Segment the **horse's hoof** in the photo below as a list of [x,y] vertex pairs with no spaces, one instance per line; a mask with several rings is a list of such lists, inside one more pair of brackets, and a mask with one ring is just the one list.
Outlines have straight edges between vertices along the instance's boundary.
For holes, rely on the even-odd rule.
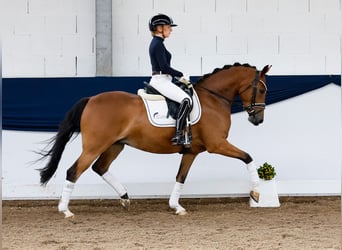
[[187,211],[184,209],[185,210],[177,211],[176,210],[175,214],[181,216],[187,215]]
[[63,211],[59,211],[64,214],[66,219],[70,218],[74,218],[75,216],[71,211],[67,209],[68,210]]
[[259,196],[260,196],[259,192],[255,191],[251,190],[253,191],[250,191],[250,198],[252,198],[257,204],[259,201]]
[[182,216],[187,214],[186,210],[181,206],[179,204],[178,206],[172,207],[171,208],[175,210],[175,214],[177,215],[181,215]]
[[120,203],[121,205],[124,209],[129,210],[130,204],[130,200],[128,199],[120,199]]

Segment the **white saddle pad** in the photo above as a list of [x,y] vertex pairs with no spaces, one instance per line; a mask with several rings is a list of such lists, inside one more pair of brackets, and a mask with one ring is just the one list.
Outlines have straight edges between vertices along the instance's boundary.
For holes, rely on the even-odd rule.
[[[164,97],[160,95],[153,95],[145,93],[144,89],[138,89],[138,95],[143,99],[146,109],[148,118],[152,125],[159,127],[174,127],[176,122],[171,116],[167,117],[168,113],[168,109],[166,101]],[[201,116],[201,109],[200,102],[196,93],[194,89],[193,100],[193,108],[190,114],[190,125],[196,124],[199,120]]]

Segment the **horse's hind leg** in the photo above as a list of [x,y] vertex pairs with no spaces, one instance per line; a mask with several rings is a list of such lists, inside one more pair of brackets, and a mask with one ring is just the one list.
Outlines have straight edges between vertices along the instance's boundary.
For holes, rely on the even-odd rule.
[[112,161],[116,159],[116,158],[123,149],[124,148],[124,144],[113,144],[112,146],[108,148],[105,152],[103,152],[94,164],[93,163],[92,169],[103,178],[105,182],[106,182],[117,192],[121,199],[120,198],[120,203],[124,208],[128,209],[130,204],[130,201],[127,192],[126,188],[116,179],[114,175],[109,171],[108,170]]
[[58,207],[59,212],[63,212],[64,213],[66,218],[71,217],[75,216],[74,215],[68,208],[69,200],[70,202],[70,197],[75,185],[75,183],[77,180],[81,175],[90,165],[96,158],[99,155],[97,154],[83,151],[80,156],[75,162],[67,171],[66,183],[63,189],[62,193]]

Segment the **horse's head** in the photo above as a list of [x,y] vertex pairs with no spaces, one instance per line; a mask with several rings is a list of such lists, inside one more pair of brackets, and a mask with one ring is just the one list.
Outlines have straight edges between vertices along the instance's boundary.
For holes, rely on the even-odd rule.
[[254,78],[251,82],[247,82],[241,85],[239,92],[240,97],[242,101],[244,110],[246,110],[249,116],[248,120],[253,124],[257,126],[263,122],[264,118],[264,114],[266,94],[267,90],[266,81],[266,73],[270,70],[271,66],[267,65],[260,71],[256,70]]

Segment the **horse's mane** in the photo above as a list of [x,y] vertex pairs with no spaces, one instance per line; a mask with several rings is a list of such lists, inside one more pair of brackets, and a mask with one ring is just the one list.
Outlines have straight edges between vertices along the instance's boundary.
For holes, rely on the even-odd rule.
[[232,67],[239,67],[239,66],[252,68],[256,69],[256,67],[254,66],[249,65],[248,63],[242,64],[241,64],[237,62],[236,62],[232,65],[225,65],[221,68],[215,68],[212,73],[209,73],[202,76],[203,77],[199,79],[197,83],[199,83],[207,78],[212,75],[220,71],[228,69]]

